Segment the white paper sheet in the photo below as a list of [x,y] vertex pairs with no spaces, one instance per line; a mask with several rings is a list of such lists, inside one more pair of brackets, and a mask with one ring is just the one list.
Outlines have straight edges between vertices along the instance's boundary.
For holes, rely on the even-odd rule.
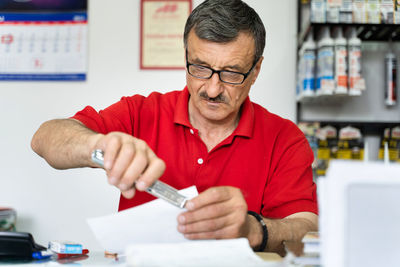
[[[87,219],[87,222],[101,245],[105,250],[111,253],[123,253],[127,246],[131,244],[162,243],[174,243],[187,241],[182,234],[177,231],[177,216],[185,210],[173,206],[160,198],[155,200],[133,208],[122,211],[118,213],[100,217]],[[198,195],[197,188],[194,186],[181,190],[179,192],[190,199]]]
[[126,260],[127,266],[178,267],[203,267],[207,266],[230,267],[241,266],[239,267],[274,266],[281,266],[281,262],[266,262],[259,257],[252,251],[246,238],[239,239],[219,240],[210,240],[192,241],[177,243],[151,244],[142,244],[130,245],[126,251]]

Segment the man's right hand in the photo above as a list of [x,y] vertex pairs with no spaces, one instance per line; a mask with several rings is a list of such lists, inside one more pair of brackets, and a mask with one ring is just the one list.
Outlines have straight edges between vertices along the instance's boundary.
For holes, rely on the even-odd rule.
[[100,134],[93,137],[97,139],[93,149],[101,149],[104,153],[104,168],[106,171],[108,178],[108,182],[121,190],[122,195],[126,198],[133,198],[136,189],[143,191],[157,180],[164,172],[166,167],[164,161],[157,157],[145,141],[136,138],[130,135],[120,132],[112,132],[106,135],[102,135]]

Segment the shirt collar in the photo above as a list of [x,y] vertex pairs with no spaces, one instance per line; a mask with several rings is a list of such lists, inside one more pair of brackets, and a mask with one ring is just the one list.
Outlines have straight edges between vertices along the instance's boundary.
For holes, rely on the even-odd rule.
[[175,108],[174,115],[174,123],[180,124],[188,127],[191,128],[192,126],[189,120],[188,107],[189,96],[190,96],[189,92],[186,85],[183,91],[179,94]]
[[[238,125],[233,134],[237,136],[252,137],[253,133],[254,123],[254,108],[248,96],[242,105],[241,110],[241,116]],[[178,97],[174,113],[174,123],[180,124],[190,128],[193,128],[189,120],[188,107],[188,103],[190,95],[188,90],[186,86],[182,92]]]
[[250,100],[248,96],[243,103],[241,109],[241,116],[239,122],[239,123],[233,134],[235,135],[247,137],[251,138],[253,134],[254,122],[254,109],[253,104]]

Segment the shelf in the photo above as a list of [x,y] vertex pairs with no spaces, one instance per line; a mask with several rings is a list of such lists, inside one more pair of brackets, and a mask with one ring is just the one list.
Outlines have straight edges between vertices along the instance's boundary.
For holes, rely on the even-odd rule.
[[[397,56],[400,60],[400,24],[371,24],[349,23],[317,23],[311,22],[311,15],[310,2],[298,1],[298,13],[297,46],[299,50],[309,34],[312,33],[314,40],[318,40],[322,33],[323,28],[329,28],[332,36],[336,36],[336,27],[342,28],[344,37],[348,38],[352,29],[356,30],[357,36],[362,42],[362,72],[366,85],[366,89],[360,96],[346,95],[334,95],[304,96],[296,99],[297,122],[319,122],[321,126],[330,125],[340,128],[350,125],[358,128],[366,135],[378,136],[382,135],[385,128],[391,128],[400,125],[400,102],[393,106],[386,106],[384,98],[385,78],[384,63],[384,59],[387,52],[391,49]],[[391,39],[393,43],[389,42]]]
[[309,96],[305,96],[299,97],[295,100],[301,103],[341,103],[341,102],[349,100],[353,98],[360,97],[360,95],[339,94],[338,94],[334,94],[330,95],[323,95]]
[[[301,121],[305,120],[312,121],[355,121],[364,122],[369,121],[392,122],[400,122],[400,102],[393,106],[386,106],[384,98],[385,75],[384,68],[384,59],[387,50],[382,49],[364,50],[362,56],[362,68],[363,74],[366,84],[366,90],[359,96],[354,97],[328,96],[313,98],[306,98],[296,102],[297,106],[297,121]],[[400,59],[400,49],[394,50]]]
[[[367,121],[363,122],[359,121],[318,121],[322,127],[327,125],[331,125],[338,128],[338,129],[350,125],[359,129],[360,129],[363,135],[379,135],[379,136],[383,134],[385,128],[392,128],[400,125],[400,121],[394,122],[396,121],[389,122]],[[313,121],[302,120],[301,122],[307,122],[311,123],[316,121]]]
[[330,28],[337,27],[341,27],[345,29],[345,31],[351,27],[355,27],[357,30],[357,36],[363,41],[389,41],[391,37],[393,41],[400,41],[400,24],[358,24],[354,23],[350,24],[344,23],[314,23],[310,22],[304,28],[298,35],[298,43],[300,47],[306,37],[313,28],[314,30],[314,38],[316,34],[321,28],[326,26]]

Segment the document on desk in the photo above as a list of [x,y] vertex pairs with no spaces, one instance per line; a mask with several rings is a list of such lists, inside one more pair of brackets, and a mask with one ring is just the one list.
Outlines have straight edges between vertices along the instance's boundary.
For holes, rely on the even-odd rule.
[[[107,252],[123,254],[127,246],[133,244],[160,243],[174,243],[187,241],[182,234],[177,231],[177,216],[185,210],[172,205],[164,200],[157,199],[136,207],[119,212],[115,214],[89,219],[87,221],[92,231],[101,245]],[[194,186],[178,191],[183,195],[190,199],[198,195],[197,188]]]
[[231,267],[256,267],[260,266],[269,267],[276,267],[281,266],[282,262],[267,262],[263,260],[252,251],[246,238],[239,239],[217,240],[206,240],[190,241],[178,243],[148,244],[140,244],[130,245],[126,251],[126,260],[127,266],[132,266],[170,267],[202,267],[206,266]]

